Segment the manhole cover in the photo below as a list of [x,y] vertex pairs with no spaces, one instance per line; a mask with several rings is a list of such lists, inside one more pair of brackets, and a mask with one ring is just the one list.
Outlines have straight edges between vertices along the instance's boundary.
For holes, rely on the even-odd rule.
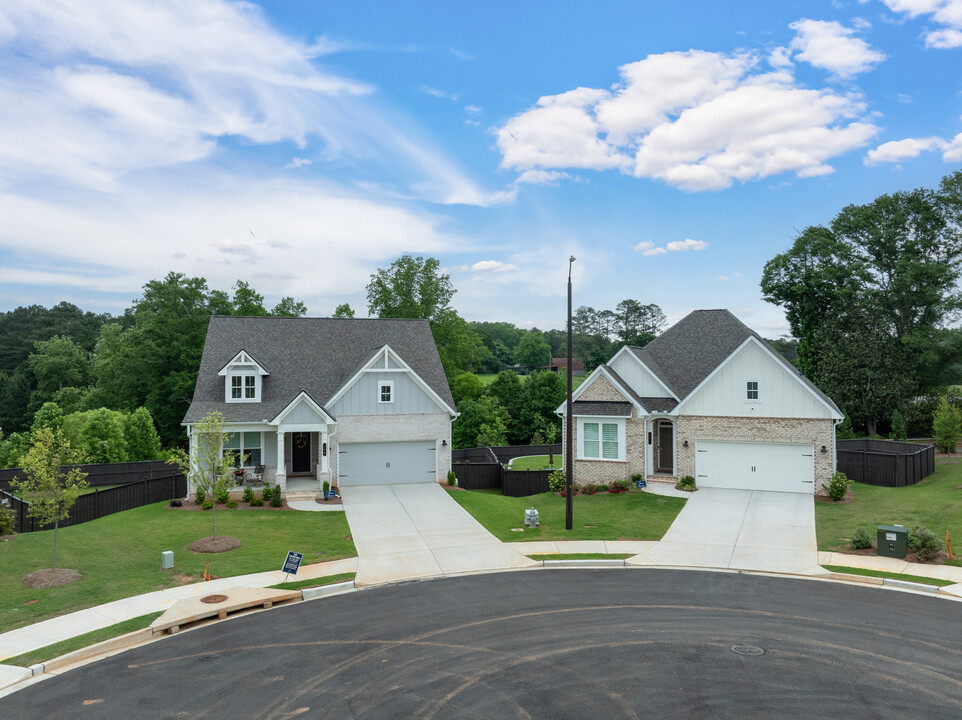
[[764,650],[760,647],[747,645],[733,645],[730,649],[737,654],[748,656],[757,656],[763,654]]
[[201,602],[210,604],[214,604],[222,602],[228,599],[227,595],[219,594],[213,594],[201,598]]

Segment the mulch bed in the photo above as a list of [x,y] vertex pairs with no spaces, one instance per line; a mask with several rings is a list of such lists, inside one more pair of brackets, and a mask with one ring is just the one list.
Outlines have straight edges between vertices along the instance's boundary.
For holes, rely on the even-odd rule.
[[[947,552],[940,552],[937,557],[926,562],[919,560],[916,553],[909,548],[904,559],[906,562],[919,563],[933,565],[944,564],[949,558]],[[870,556],[877,556],[877,548],[853,549],[850,546],[842,550],[837,550],[837,552],[841,552],[847,555]]]
[[30,573],[22,579],[23,584],[35,589],[43,589],[57,587],[71,584],[82,579],[83,575],[78,571],[71,569],[60,568],[54,569],[46,568]]
[[[264,505],[259,507],[253,507],[240,500],[237,507],[233,509],[227,507],[221,504],[216,504],[216,512],[223,512],[244,511],[248,510],[257,511],[288,511],[293,509],[285,504],[277,508],[273,507],[268,503],[264,503]],[[193,502],[183,502],[180,507],[171,507],[168,503],[164,508],[177,511],[203,511],[202,506]]]
[[187,546],[189,550],[200,553],[219,553],[233,550],[241,546],[241,541],[237,538],[230,536],[219,536],[217,537],[208,537],[200,539],[191,543]]
[[849,503],[853,501],[855,497],[854,489],[850,484],[843,498],[838,501],[834,501],[827,495],[815,495],[814,497],[816,502],[831,503],[837,502],[840,503]]

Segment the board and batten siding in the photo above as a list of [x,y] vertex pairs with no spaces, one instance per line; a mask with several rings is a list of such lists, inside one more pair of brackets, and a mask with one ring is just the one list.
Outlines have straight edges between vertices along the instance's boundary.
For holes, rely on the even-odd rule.
[[630,356],[630,351],[625,351],[609,364],[615,371],[630,387],[637,394],[641,397],[663,397],[667,398],[672,396],[665,389],[634,357]]
[[[435,413],[444,412],[432,398],[406,373],[395,372],[382,374],[376,373],[364,373],[330,409],[335,417],[343,415],[382,415]],[[378,387],[380,382],[393,382],[394,392],[394,401],[390,403],[378,403]]]
[[[830,418],[831,414],[828,408],[786,368],[753,343],[748,343],[723,365],[721,369],[702,387],[689,396],[680,409],[682,414],[698,416],[783,417],[800,418]],[[760,397],[758,401],[746,400],[746,383],[749,379],[759,382]]]
[[326,421],[312,408],[305,402],[301,401],[281,420],[280,425],[295,425],[318,424],[325,425]]

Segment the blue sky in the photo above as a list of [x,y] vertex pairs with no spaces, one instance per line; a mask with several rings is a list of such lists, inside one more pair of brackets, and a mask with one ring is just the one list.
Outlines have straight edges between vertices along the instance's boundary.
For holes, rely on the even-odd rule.
[[453,306],[469,320],[505,320],[527,327],[562,327],[567,258],[574,254],[575,304],[611,309],[624,297],[659,304],[674,321],[693,309],[726,307],[762,334],[775,337],[788,329],[781,311],[760,299],[759,278],[765,262],[788,246],[805,226],[829,222],[842,207],[901,189],[933,185],[962,163],[962,0],[618,3],[269,2],[237,3],[216,0],[34,1],[0,9],[0,309],[66,300],[95,311],[121,312],[145,283],[172,270],[206,277],[212,287],[226,289],[242,278],[274,301],[287,294],[307,302],[311,315],[326,315],[345,300],[365,314],[364,288],[371,273],[403,253],[437,256],[458,290]]

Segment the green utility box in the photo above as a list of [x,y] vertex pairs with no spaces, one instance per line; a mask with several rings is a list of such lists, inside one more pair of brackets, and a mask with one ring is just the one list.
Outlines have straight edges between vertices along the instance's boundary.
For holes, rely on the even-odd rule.
[[907,551],[907,528],[900,525],[893,526],[877,526],[877,555],[902,559],[906,557]]

